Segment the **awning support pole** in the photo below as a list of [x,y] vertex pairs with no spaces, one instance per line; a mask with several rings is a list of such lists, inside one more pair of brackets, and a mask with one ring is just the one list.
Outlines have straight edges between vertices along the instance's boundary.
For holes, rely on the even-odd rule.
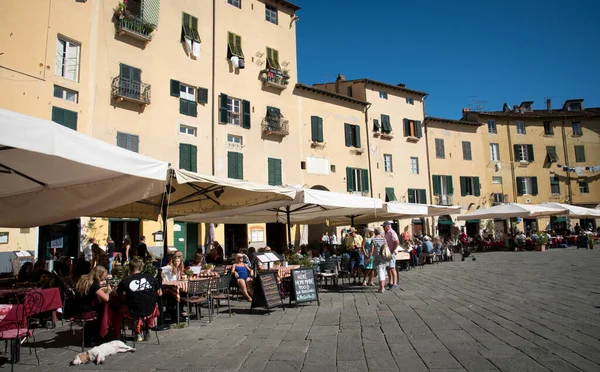
[[287,228],[287,244],[288,248],[292,248],[291,226],[290,217],[290,207],[288,206],[286,206],[286,210]]

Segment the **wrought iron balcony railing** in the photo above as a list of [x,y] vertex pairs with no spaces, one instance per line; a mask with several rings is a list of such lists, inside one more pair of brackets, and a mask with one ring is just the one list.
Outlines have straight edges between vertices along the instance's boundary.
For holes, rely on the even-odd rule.
[[154,30],[154,25],[148,23],[137,17],[128,16],[126,17],[120,17],[117,21],[117,31],[119,35],[127,34],[127,35],[145,42],[149,42],[152,38],[152,33]]
[[278,119],[269,117],[264,117],[262,123],[262,132],[268,134],[283,136],[289,135],[289,121],[281,118]]
[[133,102],[145,105],[150,104],[151,92],[151,85],[139,82],[135,82],[123,79],[118,76],[113,79],[112,86],[112,98]]
[[454,205],[453,204],[453,196],[451,195],[441,195],[437,196],[437,205],[448,206]]

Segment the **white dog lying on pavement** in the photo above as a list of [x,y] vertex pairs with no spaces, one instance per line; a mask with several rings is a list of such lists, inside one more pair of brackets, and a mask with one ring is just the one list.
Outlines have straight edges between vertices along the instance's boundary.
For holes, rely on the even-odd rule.
[[79,353],[75,358],[69,365],[74,365],[85,364],[92,361],[96,364],[103,364],[106,357],[119,353],[130,352],[136,352],[135,348],[128,346],[121,341],[111,341],[98,346],[92,348],[86,352]]

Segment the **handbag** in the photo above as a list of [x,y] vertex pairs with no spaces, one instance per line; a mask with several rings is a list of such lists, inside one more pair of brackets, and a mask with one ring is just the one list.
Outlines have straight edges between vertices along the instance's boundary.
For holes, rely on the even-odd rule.
[[388,243],[384,243],[381,249],[381,255],[388,261],[392,259],[392,254],[387,244]]

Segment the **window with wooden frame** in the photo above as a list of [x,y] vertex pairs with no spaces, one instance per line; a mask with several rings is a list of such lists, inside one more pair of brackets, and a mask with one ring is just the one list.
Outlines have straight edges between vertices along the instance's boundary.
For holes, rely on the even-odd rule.
[[251,125],[251,106],[249,101],[234,98],[222,93],[220,94],[219,111],[219,122],[226,124],[240,125],[244,128],[249,129]]
[[267,58],[267,67],[274,70],[281,70],[281,68],[279,62],[279,52],[276,50],[268,47],[266,48]]
[[139,137],[140,136],[121,132],[117,132],[117,146],[134,152],[139,152]]
[[462,148],[463,156],[463,160],[472,160],[471,143],[470,141],[462,141]]
[[585,147],[581,145],[576,145],[578,146],[574,146],[575,154],[575,161],[579,163],[584,162],[586,162],[585,149]]
[[243,154],[236,152],[228,152],[228,178],[237,179],[243,179]]
[[54,106],[52,108],[52,121],[74,130],[77,130],[77,123],[78,113],[74,111],[68,110]]
[[560,184],[559,177],[555,175],[555,176],[550,177],[550,182],[551,194],[555,195],[559,195],[560,193]]
[[427,203],[427,190],[425,189],[408,189],[407,193],[408,199],[408,203],[425,204]]
[[57,75],[73,81],[78,82],[80,61],[80,44],[60,36],[57,38],[56,51],[56,57],[55,74]]
[[369,176],[368,169],[363,169],[347,167],[346,170],[346,175],[347,191],[352,192],[369,192]]
[[179,168],[193,172],[197,172],[197,147],[193,145],[181,143],[179,149]]
[[480,196],[480,186],[479,177],[460,176],[460,180],[461,192],[461,196],[466,196],[470,195],[475,196]]
[[422,136],[422,125],[421,121],[412,120],[404,118],[404,137],[410,137],[421,138]]
[[435,148],[436,158],[441,159],[445,159],[445,154],[444,139],[435,138]]
[[346,147],[350,147],[361,148],[360,130],[360,126],[358,125],[352,125],[347,123],[346,122],[344,126],[345,130],[345,143]]
[[278,15],[277,8],[268,4],[265,4],[265,19],[269,22],[270,22],[274,24],[278,24]]
[[231,32],[228,32],[228,58],[231,58],[231,56],[236,56],[240,58],[244,58],[244,55],[242,49],[242,38],[241,36]]
[[389,115],[382,114],[381,117],[381,127],[382,133],[387,134],[388,134],[392,132],[392,128]]
[[238,8],[241,8],[241,0],[227,0],[228,4],[232,5]]
[[198,29],[198,18],[184,12],[182,14],[182,40],[184,36],[185,37],[191,40],[195,41],[199,43],[201,41],[199,36]]
[[384,171],[389,173],[393,172],[392,155],[390,154],[384,154]]
[[533,145],[529,144],[515,144],[514,146],[515,160],[519,162],[528,162],[530,163],[534,161],[534,158]]

